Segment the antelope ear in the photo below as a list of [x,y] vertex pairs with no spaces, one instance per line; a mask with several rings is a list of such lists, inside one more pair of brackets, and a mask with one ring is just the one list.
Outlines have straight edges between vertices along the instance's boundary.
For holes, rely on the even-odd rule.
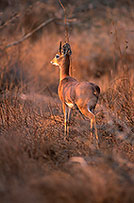
[[66,42],[63,46],[63,54],[66,55],[72,56],[71,55],[72,53],[70,45],[67,43]]
[[71,47],[68,51],[68,55],[71,56],[72,54]]
[[62,41],[60,41],[59,51],[61,55],[62,45]]

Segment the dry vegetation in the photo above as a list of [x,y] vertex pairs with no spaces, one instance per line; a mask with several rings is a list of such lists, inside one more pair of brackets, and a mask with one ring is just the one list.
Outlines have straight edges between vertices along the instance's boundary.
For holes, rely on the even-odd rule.
[[[41,203],[45,202],[50,203],[60,203],[64,202],[68,203],[110,202],[125,203],[134,201],[134,69],[134,56],[133,52],[134,48],[134,12],[133,1],[129,0],[111,1],[100,0],[96,1],[88,0],[68,1],[64,0],[63,2],[66,7],[69,18],[70,42],[73,50],[71,74],[79,80],[85,80],[97,83],[101,89],[101,94],[96,110],[97,125],[100,144],[99,150],[96,149],[94,140],[91,140],[89,133],[89,121],[82,119],[78,111],[73,111],[70,136],[65,142],[63,134],[63,116],[61,104],[58,98],[57,91],[59,76],[59,72],[58,68],[52,67],[49,62],[53,57],[57,50],[60,40],[64,38],[63,12],[58,3],[52,0],[47,1],[3,0],[0,3],[0,203],[21,203],[25,202],[32,203]],[[45,27],[36,32],[28,39],[17,45],[4,49],[9,44],[14,41],[21,39],[39,25],[51,18],[57,18]]]

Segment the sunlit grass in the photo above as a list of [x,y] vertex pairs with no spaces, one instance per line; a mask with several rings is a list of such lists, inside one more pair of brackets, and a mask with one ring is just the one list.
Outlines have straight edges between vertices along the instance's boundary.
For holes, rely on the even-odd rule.
[[[62,107],[57,94],[59,79],[59,69],[51,65],[50,61],[58,50],[59,42],[63,38],[64,28],[60,23],[49,26],[47,29],[36,34],[32,39],[24,41],[23,43],[5,50],[0,49],[0,141],[0,202],[27,202],[31,203],[36,202],[73,202],[133,202],[133,190],[134,186],[133,179],[134,157],[134,75],[133,67],[134,63],[133,56],[133,37],[131,31],[133,28],[133,17],[131,12],[127,13],[127,9],[122,10],[123,14],[120,18],[119,8],[110,9],[106,8],[107,22],[103,15],[96,26],[96,17],[93,19],[91,28],[88,21],[82,21],[83,25],[79,24],[73,27],[70,37],[70,43],[72,48],[71,75],[80,81],[84,80],[94,82],[100,86],[101,90],[101,94],[96,109],[96,117],[100,146],[99,150],[96,150],[95,143],[90,136],[90,124],[88,120],[84,120],[78,112],[74,111],[72,115],[70,136],[65,141],[63,131],[64,127]],[[1,36],[6,38],[2,42],[2,47],[6,44],[14,40],[22,35],[21,25],[23,25],[25,30],[32,29],[27,26],[24,19],[28,16],[23,17],[16,21],[17,29],[16,34],[10,36],[9,29],[11,25],[1,31]],[[39,23],[42,18],[40,14],[40,9],[44,9],[43,3],[35,10],[36,18],[32,17],[36,22],[34,26]],[[53,14],[56,8],[49,5],[45,9],[51,13],[47,14],[43,14],[43,20]],[[114,25],[111,19],[112,13],[118,22]],[[79,20],[84,19],[84,15],[82,16],[78,13]],[[94,11],[93,9],[89,16],[94,16]],[[76,8],[73,4],[72,10]],[[101,16],[101,12],[97,14]],[[85,16],[89,15],[87,12]]]

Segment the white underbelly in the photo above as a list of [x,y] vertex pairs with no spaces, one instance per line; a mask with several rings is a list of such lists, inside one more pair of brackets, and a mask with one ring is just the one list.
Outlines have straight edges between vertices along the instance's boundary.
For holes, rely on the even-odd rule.
[[71,108],[75,105],[72,103],[67,103],[66,101],[66,105]]

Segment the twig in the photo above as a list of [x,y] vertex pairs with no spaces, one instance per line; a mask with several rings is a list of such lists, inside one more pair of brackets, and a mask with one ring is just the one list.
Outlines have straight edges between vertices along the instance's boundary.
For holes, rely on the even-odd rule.
[[58,0],[60,4],[63,9],[64,13],[64,17],[65,31],[65,38],[66,42],[70,43],[69,42],[69,36],[68,32],[67,19],[66,10],[64,6],[61,1],[62,0]]
[[41,24],[36,28],[31,31],[31,32],[27,34],[23,37],[20,39],[9,44],[5,46],[5,49],[9,48],[9,47],[17,45],[27,39],[36,32],[43,27],[47,25],[57,19],[58,18],[51,18]]
[[15,19],[21,15],[19,13],[15,13],[12,17],[1,25],[0,26],[0,31],[2,29],[10,23]]
[[[23,11],[22,13],[15,13],[12,17],[11,15],[10,19],[5,22],[1,25],[0,26],[0,30],[4,28],[6,26],[10,24],[8,23],[10,23],[17,18],[22,16],[23,15]],[[33,7],[30,5],[25,11],[25,15],[28,11],[29,13],[29,10]]]
[[[67,14],[66,14],[66,10],[64,6],[62,3],[61,0],[58,0],[62,8],[63,8],[63,11],[64,11],[64,24],[65,24],[65,41],[66,43],[69,43],[69,31],[68,30]],[[71,63],[70,63],[70,75],[72,76],[72,59],[71,59]],[[71,58],[71,57],[70,57]]]

